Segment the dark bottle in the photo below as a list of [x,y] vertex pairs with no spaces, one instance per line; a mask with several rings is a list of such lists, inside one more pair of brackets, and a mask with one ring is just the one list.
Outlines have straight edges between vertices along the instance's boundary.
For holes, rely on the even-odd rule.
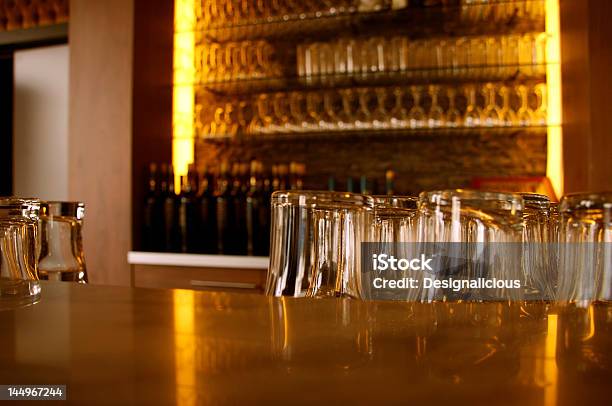
[[232,167],[232,181],[231,194],[229,208],[231,212],[229,218],[230,235],[226,245],[228,248],[227,253],[235,255],[245,255],[247,252],[247,236],[246,213],[246,196],[249,186],[248,177],[248,164],[234,164]]
[[228,163],[224,161],[221,165],[219,175],[217,181],[215,193],[216,209],[216,228],[217,254],[225,254],[229,253],[228,250],[231,251],[229,246],[232,238],[232,231],[230,228],[231,221],[229,208],[231,203],[231,183],[228,174]]
[[331,175],[328,179],[328,191],[335,191],[336,186],[335,185],[335,178],[332,176]]
[[199,180],[199,185],[197,195],[198,217],[198,233],[197,252],[212,254],[217,253],[217,217],[216,208],[215,187],[213,175],[205,169],[200,173]]
[[394,195],[395,193],[394,186],[395,174],[393,170],[387,170],[385,174],[385,194],[388,195]]
[[163,250],[167,252],[179,252],[178,223],[178,200],[174,186],[174,173],[172,165],[162,164],[161,183],[161,196],[163,200],[163,219],[164,229]]
[[352,177],[348,177],[347,179],[346,186],[346,191],[350,193],[353,193],[354,190],[353,179]]
[[367,177],[363,174],[360,178],[360,193],[368,195],[368,194],[372,194],[372,189],[370,184],[368,181]]
[[251,163],[249,186],[246,199],[246,214],[247,236],[247,254],[261,256],[266,255],[267,247],[265,240],[270,238],[266,234],[266,226],[268,213],[265,206],[266,202],[265,194],[263,186],[263,180],[261,176],[262,171],[261,164],[257,161],[253,160]]
[[179,250],[184,253],[191,252],[196,252],[197,247],[198,223],[197,199],[196,195],[197,183],[197,174],[194,165],[189,165],[188,174],[181,177],[181,191],[179,197],[178,224],[179,240]]
[[163,212],[158,179],[158,168],[156,163],[150,163],[148,171],[148,186],[143,209],[142,248],[145,251],[150,251],[154,252],[162,250],[163,246],[162,242],[163,234]]

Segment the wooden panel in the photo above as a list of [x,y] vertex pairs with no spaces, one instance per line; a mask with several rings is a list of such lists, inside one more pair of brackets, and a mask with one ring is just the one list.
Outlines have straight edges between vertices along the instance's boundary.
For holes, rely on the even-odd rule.
[[13,58],[11,53],[4,54],[0,51],[0,90],[0,122],[0,195],[12,195],[12,184],[13,162],[12,154],[13,150],[13,67]]
[[250,293],[264,291],[267,270],[261,270],[222,269],[206,268],[156,266],[154,265],[133,265],[132,269],[134,281],[134,286],[152,288],[178,288],[204,290],[227,291]]
[[70,48],[69,188],[69,198],[84,201],[86,205],[86,223],[84,231],[84,241],[91,283],[122,285],[130,285],[130,270],[126,258],[131,246],[131,204],[132,114],[133,0],[74,0],[70,2],[71,20],[69,28]]
[[609,130],[609,119],[612,115],[612,105],[608,102],[611,85],[609,67],[612,62],[612,50],[609,46],[609,42],[612,37],[612,26],[609,22],[612,18],[612,3],[607,0],[560,0],[563,100],[565,193],[589,190],[601,190],[612,189],[612,166],[609,161],[612,154],[612,137]]
[[142,208],[146,186],[147,166],[149,162],[171,162],[172,150],[172,104],[173,52],[173,1],[161,0],[135,0],[135,16],[134,47],[133,134],[132,167],[133,193],[133,247],[137,249],[141,248],[140,239],[142,219]]

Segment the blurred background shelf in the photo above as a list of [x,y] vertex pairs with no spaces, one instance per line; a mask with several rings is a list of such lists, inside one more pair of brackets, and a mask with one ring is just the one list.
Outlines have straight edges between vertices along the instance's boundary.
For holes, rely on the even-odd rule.
[[25,48],[37,46],[58,44],[67,42],[68,36],[68,23],[61,23],[59,24],[44,25],[30,28],[5,31],[0,31],[0,49],[13,48]]
[[259,39],[263,38],[270,39],[295,37],[326,38],[336,35],[338,31],[351,32],[357,35],[367,32],[366,27],[381,33],[400,30],[413,37],[421,37],[444,34],[451,35],[474,35],[482,33],[502,33],[534,31],[544,31],[544,0],[527,0],[521,1],[504,0],[483,4],[475,3],[460,5],[449,1],[446,6],[440,3],[425,7],[424,2],[411,2],[409,6],[393,10],[390,2],[375,11],[361,11],[354,7],[313,10],[302,10],[238,22],[221,23],[215,26],[215,21],[199,21],[195,37],[203,40],[221,42]]
[[287,75],[282,77],[203,82],[195,83],[197,90],[201,90],[224,96],[301,89],[317,89],[340,88],[359,86],[401,86],[430,84],[463,83],[472,82],[477,83],[492,82],[515,83],[519,82],[532,84],[545,81],[547,64],[526,64],[522,65],[463,66],[440,68],[432,68],[410,69],[400,71],[360,72],[304,76]]

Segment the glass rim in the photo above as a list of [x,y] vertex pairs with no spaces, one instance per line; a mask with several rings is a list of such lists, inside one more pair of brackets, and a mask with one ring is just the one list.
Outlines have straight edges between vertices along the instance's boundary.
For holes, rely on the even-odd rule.
[[583,192],[567,194],[563,197],[559,203],[559,212],[565,212],[575,210],[612,210],[612,191],[605,191],[601,192]]
[[526,192],[517,193],[523,198],[524,203],[524,207],[530,209],[550,209],[551,205],[551,201],[549,197],[545,195],[536,193]]
[[347,192],[340,192],[317,190],[282,190],[273,193],[271,199],[272,204],[279,203],[290,203],[296,206],[305,207],[311,207],[316,208],[319,204],[326,208],[334,208],[335,204],[339,208],[355,207],[374,208],[374,199],[370,196]]
[[382,209],[405,210],[414,210],[418,209],[418,204],[419,198],[415,196],[387,195],[373,195],[374,203],[376,209]]
[[440,205],[450,205],[455,198],[467,200],[475,200],[492,202],[497,201],[511,203],[521,210],[524,206],[524,200],[520,194],[514,193],[481,190],[465,189],[449,189],[445,190],[424,191],[419,194],[419,202],[434,203]]

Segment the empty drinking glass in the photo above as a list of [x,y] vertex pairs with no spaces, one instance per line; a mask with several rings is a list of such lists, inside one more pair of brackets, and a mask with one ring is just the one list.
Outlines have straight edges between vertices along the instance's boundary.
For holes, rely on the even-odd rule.
[[343,296],[360,297],[359,286],[357,279],[361,269],[361,242],[365,241],[366,226],[370,221],[375,203],[371,197],[348,193],[279,191],[272,195],[271,249],[266,288],[266,294],[271,296],[320,297],[334,297]]
[[585,305],[592,301],[601,300],[607,301],[612,300],[612,191],[602,193],[573,194],[563,197],[560,203],[559,269],[558,284],[558,299],[562,301],[574,301],[581,305]]
[[39,279],[87,283],[87,274],[82,241],[82,231],[85,209],[84,204],[79,202],[58,202],[48,201],[41,204],[40,226],[41,248],[38,265]]
[[[429,276],[434,279],[443,281],[462,280],[475,281],[480,284],[474,288],[461,285],[457,288],[431,286],[423,291],[422,301],[441,300],[505,300],[522,298],[521,245],[523,200],[519,195],[502,193],[461,190],[422,192],[419,198],[420,221],[419,238],[428,256],[434,258],[434,270]],[[518,280],[521,286],[515,286]]]
[[40,201],[33,199],[7,198],[0,197],[0,310],[13,308],[34,303],[40,298],[41,289],[38,281],[37,262],[37,253],[39,248],[38,229],[38,218],[40,206]]

